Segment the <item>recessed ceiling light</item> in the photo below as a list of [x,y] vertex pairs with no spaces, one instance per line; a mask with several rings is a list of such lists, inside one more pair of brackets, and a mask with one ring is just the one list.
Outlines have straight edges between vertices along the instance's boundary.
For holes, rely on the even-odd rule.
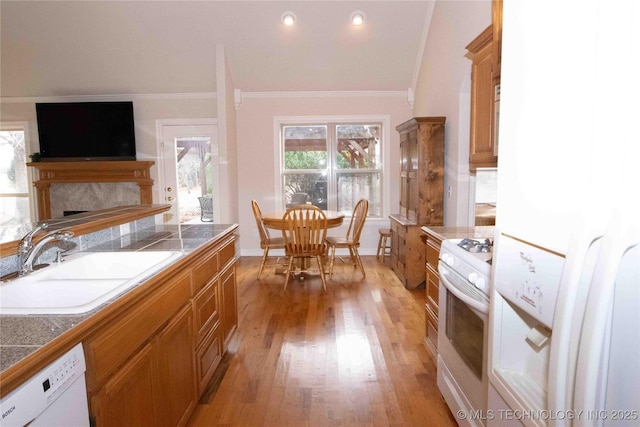
[[284,25],[289,26],[295,25],[294,24],[296,20],[296,16],[293,12],[289,11],[285,12],[284,12],[281,18],[282,21]]
[[353,12],[350,17],[350,20],[352,24],[358,26],[363,24],[365,17],[364,13],[363,12],[358,10]]

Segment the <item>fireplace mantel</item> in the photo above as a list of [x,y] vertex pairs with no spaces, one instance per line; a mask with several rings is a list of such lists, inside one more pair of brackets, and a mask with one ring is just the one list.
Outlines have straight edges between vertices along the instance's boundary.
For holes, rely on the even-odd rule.
[[38,215],[39,222],[51,218],[51,209],[50,190],[51,184],[94,183],[112,183],[127,182],[136,183],[140,189],[140,204],[152,204],[152,191],[153,181],[150,177],[150,168],[156,163],[153,161],[80,161],[76,162],[31,162],[26,165],[38,170],[38,178],[33,182],[37,193]]

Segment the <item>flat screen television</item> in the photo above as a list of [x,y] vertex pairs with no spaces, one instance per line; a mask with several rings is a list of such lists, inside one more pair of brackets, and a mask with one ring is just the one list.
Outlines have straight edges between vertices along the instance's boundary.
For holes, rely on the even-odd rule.
[[89,161],[112,160],[136,160],[133,108],[132,102],[63,102],[61,103],[36,103],[36,110],[41,161]]

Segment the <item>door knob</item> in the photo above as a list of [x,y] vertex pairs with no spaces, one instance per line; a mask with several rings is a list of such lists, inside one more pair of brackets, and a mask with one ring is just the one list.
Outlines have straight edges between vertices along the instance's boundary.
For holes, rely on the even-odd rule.
[[175,200],[175,198],[170,196],[166,198],[168,199],[167,200],[171,202],[171,201]]

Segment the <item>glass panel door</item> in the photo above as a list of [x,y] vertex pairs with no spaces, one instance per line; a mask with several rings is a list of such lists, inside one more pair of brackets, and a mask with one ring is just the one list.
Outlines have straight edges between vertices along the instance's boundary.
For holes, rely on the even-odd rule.
[[212,125],[167,125],[162,127],[162,181],[163,185],[161,203],[168,203],[172,205],[170,213],[165,215],[165,222],[173,224],[192,223],[208,223],[215,222],[216,211],[219,215],[219,188],[217,162],[216,126]]

